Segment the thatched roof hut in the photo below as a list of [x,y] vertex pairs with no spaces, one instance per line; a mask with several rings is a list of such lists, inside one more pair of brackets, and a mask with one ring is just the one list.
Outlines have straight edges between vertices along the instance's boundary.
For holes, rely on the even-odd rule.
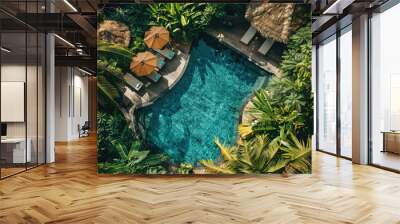
[[104,20],[99,26],[97,32],[98,39],[112,43],[119,44],[125,47],[128,47],[130,42],[131,34],[129,28],[125,25],[116,21],[110,20]]
[[254,2],[248,4],[245,17],[250,21],[251,25],[261,33],[264,37],[268,37],[276,41],[280,42],[287,43],[290,36],[298,27],[291,18],[295,10],[295,5],[291,3],[282,3]]

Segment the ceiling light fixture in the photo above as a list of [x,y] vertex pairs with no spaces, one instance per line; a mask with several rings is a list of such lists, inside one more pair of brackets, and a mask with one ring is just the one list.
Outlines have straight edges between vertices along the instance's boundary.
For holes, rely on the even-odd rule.
[[91,76],[93,75],[89,72],[78,67],[78,71],[79,70],[84,73],[90,76]]
[[60,36],[56,34],[53,35],[58,38],[58,39],[62,41],[66,44],[73,48],[76,48],[76,46],[70,42]]
[[356,0],[337,0],[327,8],[322,14],[324,15],[328,15],[330,14],[335,15],[339,15],[343,13],[343,10],[353,3]]
[[74,12],[78,12],[78,10],[67,0],[63,0],[65,4],[69,6]]
[[10,53],[12,51],[6,48],[2,47],[0,48],[2,52],[3,51],[7,53]]

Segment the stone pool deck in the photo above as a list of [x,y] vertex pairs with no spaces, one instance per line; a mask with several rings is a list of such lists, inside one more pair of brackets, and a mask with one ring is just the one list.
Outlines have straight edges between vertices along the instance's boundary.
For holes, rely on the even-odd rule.
[[160,97],[173,88],[183,75],[185,71],[190,58],[190,44],[187,45],[176,45],[173,47],[176,54],[172,60],[166,60],[165,66],[161,69],[160,73],[162,76],[158,82],[154,83],[151,82],[145,78],[141,78],[141,80],[144,84],[144,86],[140,92],[135,92],[128,88],[127,87],[124,95],[132,101],[136,103],[136,108],[146,107],[152,104]]
[[[221,43],[227,46],[248,58],[248,60],[253,62],[261,68],[270,73],[275,75],[280,76],[280,71],[277,64],[274,53],[273,49],[265,55],[263,55],[257,51],[262,44],[265,39],[261,37],[258,33],[251,41],[248,45],[243,44],[240,40],[249,27],[250,25],[243,20],[241,21],[234,21],[232,26],[223,25],[210,27],[206,31],[206,33],[220,40]],[[220,35],[223,38],[219,38]]]

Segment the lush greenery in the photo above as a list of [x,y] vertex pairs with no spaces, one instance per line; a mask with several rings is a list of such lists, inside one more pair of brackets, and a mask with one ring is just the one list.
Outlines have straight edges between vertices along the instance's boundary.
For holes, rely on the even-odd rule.
[[172,34],[172,36],[178,40],[188,41],[193,39],[208,26],[211,21],[216,13],[217,9],[214,4],[198,3],[172,3],[168,4],[162,3],[157,4],[150,4],[149,9],[151,20],[151,25],[160,25],[166,27]]
[[[266,89],[262,89],[256,92],[252,102],[254,106],[249,111],[256,119],[252,123],[239,125],[239,133],[244,138],[242,144],[238,144],[232,147],[227,147],[216,141],[216,143],[220,149],[223,160],[218,166],[212,161],[201,161],[202,165],[211,173],[225,173],[229,174],[242,173],[311,173],[311,150],[310,139],[313,132],[313,101],[311,86],[311,27],[307,25],[300,29],[291,37],[281,63],[281,77],[276,77],[270,81]],[[268,139],[273,139],[269,143]]]
[[148,6],[145,4],[136,4],[134,5],[126,5],[123,7],[110,8],[106,8],[102,10],[98,13],[98,23],[101,23],[104,19],[110,20],[114,20],[122,23],[128,26],[130,30],[132,38],[130,45],[130,50],[134,51],[137,50],[145,50],[145,46],[143,40],[144,34],[149,28],[150,16],[147,10]]
[[311,151],[310,140],[305,144],[299,141],[293,134],[289,134],[290,139],[287,139],[285,134],[282,133],[282,135],[269,142],[267,136],[263,135],[258,135],[254,138],[241,144],[232,147],[228,147],[222,144],[217,139],[215,143],[219,147],[223,160],[221,163],[216,166],[212,160],[201,161],[202,164],[208,172],[214,173],[231,174],[236,174],[240,173],[251,174],[280,173],[309,173],[311,170]]
[[[106,8],[98,13],[99,22],[105,19],[115,20],[123,23],[129,27],[131,32],[131,42],[127,48],[111,43],[99,41],[98,46],[98,130],[99,171],[105,173],[166,174],[164,173],[192,174],[194,168],[192,164],[170,164],[167,156],[152,148],[145,145],[136,122],[136,106],[133,100],[126,96],[128,86],[122,75],[129,71],[129,65],[133,56],[137,53],[146,49],[143,39],[145,31],[154,25],[164,26],[170,31],[173,40],[178,43],[188,42],[194,39],[211,24],[232,25],[233,17],[243,17],[245,12],[245,4],[169,3],[167,4],[138,4],[115,8]],[[244,124],[239,127],[240,134],[243,138],[240,144],[229,147],[222,144],[216,139],[216,143],[222,153],[221,161],[200,161],[209,173],[222,173],[226,174],[247,173],[309,173],[311,169],[311,153],[310,140],[313,130],[313,101],[311,89],[311,27],[307,25],[300,29],[291,37],[283,56],[280,68],[282,75],[271,80],[266,89],[259,90],[252,101],[254,108],[249,111],[257,119],[249,124]],[[302,16],[309,10],[297,7],[293,18],[301,26]]]
[[192,40],[210,24],[214,20],[219,20],[225,18],[226,15],[235,16],[244,15],[245,8],[245,4],[220,4],[198,3],[160,3],[156,4],[143,4],[127,5],[123,7],[111,8],[104,8],[98,15],[98,22],[108,19],[118,21],[124,23],[129,27],[132,34],[133,40],[130,45],[130,48],[135,49],[140,49],[144,50],[145,46],[143,40],[144,33],[153,25],[164,26],[170,31],[174,39],[178,41],[188,41]]
[[144,149],[139,139],[135,138],[133,133],[123,116],[117,111],[110,113],[97,112],[97,127],[98,135],[97,133],[98,150],[99,172],[112,173],[156,174],[163,174],[168,172],[165,163],[168,159],[166,155],[158,153],[154,153]]
[[119,158],[111,162],[99,163],[99,172],[106,173],[112,173],[117,174],[121,173],[126,174],[167,174],[166,162],[169,158],[165,155],[160,153],[158,154],[153,154],[148,150],[141,150],[141,145],[139,141],[132,142],[129,148],[118,140],[113,140],[111,143],[116,150],[119,154]]
[[99,109],[105,111],[109,111],[109,108],[117,109],[124,117],[129,127],[133,132],[136,137],[140,134],[138,130],[137,121],[136,123],[135,115],[136,103],[130,98],[124,96],[128,89],[128,85],[123,78],[123,74],[129,70],[129,63],[131,59],[136,53],[117,44],[107,43],[102,41],[98,41],[98,46],[97,50],[98,54],[97,66],[98,74],[98,80],[97,84]]
[[126,122],[122,115],[119,112],[115,111],[111,113],[106,113],[99,111],[97,113],[97,141],[98,157],[98,161],[103,162],[109,162],[119,157],[119,155],[115,147],[112,143],[117,138],[121,144],[125,144],[130,145],[132,140],[132,136],[133,134],[126,124]]
[[311,28],[307,25],[300,29],[291,37],[286,51],[285,51],[281,65],[282,76],[271,80],[266,89],[259,90],[252,101],[254,108],[249,111],[257,118],[255,122],[251,124],[244,124],[239,129],[242,136],[253,137],[259,134],[264,134],[272,139],[278,136],[282,130],[287,134],[292,131],[299,139],[305,141],[312,136],[313,130],[313,101],[311,85]]
[[213,22],[218,22],[222,19],[231,19],[235,17],[239,17],[242,18],[245,16],[246,8],[247,4],[234,4],[227,3],[223,4],[214,4],[215,9],[216,7],[214,18],[216,21]]
[[193,165],[189,163],[181,163],[179,167],[177,168],[175,173],[178,174],[193,174]]

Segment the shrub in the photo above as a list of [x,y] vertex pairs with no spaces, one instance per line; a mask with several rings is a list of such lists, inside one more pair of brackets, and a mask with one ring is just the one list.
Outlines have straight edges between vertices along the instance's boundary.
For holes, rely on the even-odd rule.
[[169,159],[165,154],[158,154],[152,153],[148,150],[141,150],[142,147],[140,142],[138,140],[134,141],[129,145],[123,144],[117,139],[112,141],[112,145],[117,151],[120,157],[111,162],[99,163],[98,167],[100,173],[126,174],[167,174],[167,169],[164,163]]
[[[133,40],[138,37],[143,39],[145,31],[149,30],[150,16],[147,10],[148,6],[145,4],[137,4],[129,5],[129,4],[122,7],[111,8],[107,8],[107,7],[103,9],[103,14],[102,18],[104,19],[115,20],[121,22],[125,24],[129,27],[131,34]],[[136,45],[135,41],[131,41],[131,47]]]
[[131,130],[128,126],[123,116],[119,112],[115,111],[110,113],[106,113],[99,110],[97,113],[97,138],[98,160],[100,162],[112,161],[115,159],[119,158],[119,153],[115,147],[112,143],[113,140],[118,139],[121,144],[130,145],[135,138]]
[[311,145],[309,139],[306,144],[298,140],[295,135],[289,133],[289,139],[283,134],[270,142],[268,142],[266,135],[258,135],[253,139],[243,142],[245,143],[229,147],[222,144],[217,140],[215,142],[220,149],[223,161],[216,166],[212,160],[204,160],[200,161],[209,173],[236,174],[240,173],[249,174],[282,173],[311,173]]
[[[258,134],[266,134],[269,138],[273,138],[277,137],[282,129],[287,134],[292,131],[301,140],[305,141],[313,134],[313,100],[311,84],[311,27],[308,25],[300,29],[290,38],[287,49],[284,53],[281,65],[282,77],[276,77],[271,80],[266,89],[262,89],[255,93],[255,97],[252,101],[255,107],[248,112],[255,114],[253,115],[258,118],[253,124],[243,124],[240,128],[241,132],[245,131],[248,136],[254,136]],[[251,131],[249,135],[249,128],[245,127],[251,127]]]
[[216,9],[213,4],[197,3],[199,4],[191,3],[161,3],[159,4],[150,4],[148,11],[150,15],[151,19],[151,25],[156,25],[163,26],[169,30],[174,38],[187,42],[197,37],[199,33],[203,31],[209,24],[212,19]]

